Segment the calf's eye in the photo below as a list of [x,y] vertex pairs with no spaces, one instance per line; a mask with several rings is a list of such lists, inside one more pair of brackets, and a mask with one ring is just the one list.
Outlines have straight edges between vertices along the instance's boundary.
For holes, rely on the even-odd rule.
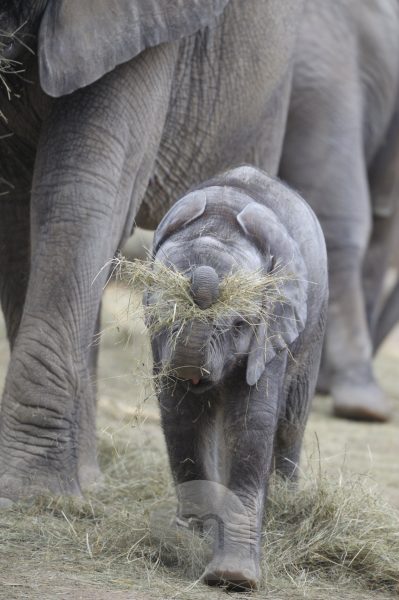
[[233,327],[233,334],[237,336],[241,333],[246,324],[244,320],[240,319],[236,321],[235,320]]

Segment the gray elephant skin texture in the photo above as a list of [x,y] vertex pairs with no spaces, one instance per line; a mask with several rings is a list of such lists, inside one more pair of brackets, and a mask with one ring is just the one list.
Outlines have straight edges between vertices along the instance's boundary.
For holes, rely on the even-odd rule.
[[[0,498],[14,499],[47,489],[54,493],[79,494],[99,477],[95,438],[95,389],[96,351],[90,344],[97,330],[102,291],[108,275],[102,268],[131,232],[135,223],[154,229],[178,196],[216,174],[243,163],[255,164],[274,176],[278,170],[293,83],[294,87],[281,173],[308,200],[322,222],[330,255],[331,305],[325,355],[330,387],[337,400],[369,398],[372,403],[371,415],[388,418],[372,372],[369,325],[381,311],[372,276],[363,295],[361,270],[382,273],[387,243],[375,243],[369,260],[367,251],[371,228],[368,189],[381,200],[391,197],[395,176],[392,128],[397,77],[398,7],[396,0],[307,0],[287,0],[124,0],[2,0],[0,11],[0,56],[23,62],[24,74],[6,75],[8,90],[0,81],[0,297],[12,353],[0,411]],[[386,240],[384,215],[391,204],[372,200],[379,227],[373,222],[373,241]]]
[[[204,580],[211,585],[226,584],[234,588],[256,588],[259,577],[260,534],[270,472],[274,466],[279,473],[291,479],[296,479],[303,433],[318,374],[328,303],[327,258],[323,233],[313,211],[297,194],[277,180],[252,167],[244,166],[217,177],[195,189],[175,204],[159,225],[154,237],[154,259],[190,278],[192,299],[203,312],[217,302],[220,283],[233,272],[285,273],[277,301],[265,290],[259,302],[267,306],[268,320],[231,313],[205,322],[200,318],[181,325],[177,314],[177,323],[152,335],[155,374],[173,373],[161,381],[159,396],[162,422],[178,497],[178,523],[206,520],[216,521],[213,557],[204,574]],[[145,303],[156,303],[157,293],[146,292]],[[175,329],[181,329],[177,339],[173,335]]]
[[292,95],[280,171],[280,176],[299,192],[310,204],[320,220],[325,235],[329,260],[330,290],[330,305],[320,384],[322,389],[331,392],[334,399],[334,410],[338,416],[385,422],[391,415],[390,402],[376,381],[372,364],[372,356],[399,317],[399,279],[388,300],[384,298],[384,280],[392,257],[394,242],[399,234],[399,6],[398,0],[334,1],[307,0],[305,16],[301,22],[295,61]]
[[191,187],[235,165],[256,161],[272,175],[277,172],[288,105],[296,31],[304,4],[302,0],[167,0],[3,0],[0,7],[1,57],[23,62],[25,73],[6,76],[11,93],[0,83],[0,205],[0,295],[12,353],[1,406],[0,435],[0,497],[14,499],[46,490],[59,494],[79,494],[99,478],[95,437],[95,388],[96,352],[91,342],[99,327],[98,318],[102,292],[108,276],[103,267],[138,224],[154,229],[173,202]]

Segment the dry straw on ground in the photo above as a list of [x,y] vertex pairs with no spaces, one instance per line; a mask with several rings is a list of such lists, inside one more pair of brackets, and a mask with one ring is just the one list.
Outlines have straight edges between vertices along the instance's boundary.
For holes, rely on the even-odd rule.
[[[176,530],[173,521],[175,499],[165,455],[153,452],[146,444],[129,446],[107,434],[101,441],[100,454],[105,474],[105,484],[102,490],[89,495],[84,502],[67,499],[43,498],[33,504],[12,508],[2,513],[0,524],[0,566],[15,562],[15,569],[23,556],[23,569],[33,573],[38,566],[67,573],[78,572],[80,577],[95,584],[113,583],[116,588],[129,588],[148,593],[150,598],[201,598],[218,597],[218,592],[209,590],[198,581],[209,556],[210,549],[207,542],[191,532]],[[320,599],[332,593],[334,598],[362,598],[367,589],[384,591],[386,598],[398,592],[399,572],[399,517],[380,497],[365,478],[331,481],[319,473],[314,477],[307,477],[296,492],[277,479],[272,482],[263,532],[262,582],[259,598],[267,592],[274,599],[307,597]]]

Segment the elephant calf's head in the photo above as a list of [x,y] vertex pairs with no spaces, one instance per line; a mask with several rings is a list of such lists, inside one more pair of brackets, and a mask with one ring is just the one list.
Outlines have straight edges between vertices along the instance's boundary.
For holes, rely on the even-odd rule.
[[[267,364],[277,353],[291,344],[298,336],[306,321],[306,301],[307,293],[306,270],[297,245],[271,210],[254,199],[253,195],[234,185],[216,185],[216,180],[201,189],[195,190],[174,205],[158,227],[154,242],[154,258],[173,271],[183,274],[188,282],[187,305],[191,303],[190,318],[182,318],[177,308],[173,325],[161,329],[153,338],[154,362],[188,384],[193,391],[200,392],[218,384],[236,368],[245,367],[247,385],[256,385]],[[147,303],[157,303],[156,294],[147,294]]]
[[[251,324],[245,323],[235,310],[230,310],[227,306],[223,269],[219,268],[218,260],[208,251],[207,264],[197,264],[185,273],[189,281],[189,292],[193,305],[189,308],[198,315],[182,321],[177,313],[176,324],[161,334],[159,348],[161,360],[164,367],[180,380],[186,381],[195,392],[201,392],[219,383],[229,371],[242,362],[248,352],[252,337]],[[205,240],[205,245],[210,242]]]

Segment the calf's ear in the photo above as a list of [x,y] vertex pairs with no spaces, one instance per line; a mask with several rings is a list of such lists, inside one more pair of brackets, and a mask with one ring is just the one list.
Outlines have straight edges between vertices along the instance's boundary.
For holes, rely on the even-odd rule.
[[158,252],[160,245],[164,242],[179,229],[199,218],[205,212],[207,201],[206,193],[202,191],[196,191],[179,200],[169,211],[161,221],[155,233],[153,247],[154,256]]
[[254,202],[247,205],[237,217],[237,221],[245,235],[250,238],[262,253],[265,259],[265,264],[272,264],[272,271],[276,276],[276,284],[278,292],[278,298],[273,293],[269,298],[266,289],[263,301],[270,315],[268,321],[257,326],[248,359],[247,376],[247,381],[250,386],[257,383],[267,363],[275,357],[276,353],[293,343],[305,326],[307,317],[307,293],[308,289],[307,270],[299,247],[295,240],[291,237],[284,226],[270,209]]
[[68,94],[97,80],[117,66],[133,58],[147,48],[167,42],[179,40],[215,23],[216,19],[221,15],[230,0],[49,0],[42,21],[39,36],[39,60],[41,84],[45,92],[52,96],[57,97]]
[[247,363],[246,378],[247,384],[250,386],[256,385],[264,371],[267,363],[276,355],[273,347],[267,343],[267,327],[265,323],[261,323],[255,328]]

